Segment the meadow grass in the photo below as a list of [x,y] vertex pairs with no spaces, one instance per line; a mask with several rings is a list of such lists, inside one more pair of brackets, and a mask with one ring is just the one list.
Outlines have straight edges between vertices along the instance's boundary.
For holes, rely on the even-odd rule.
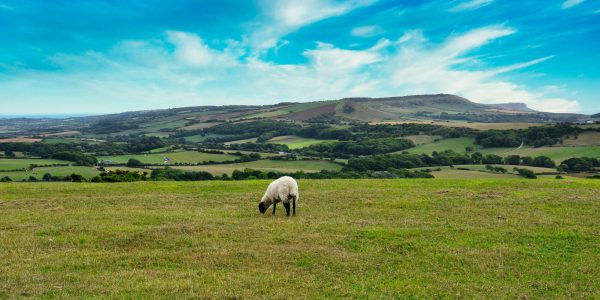
[[282,206],[275,215],[260,215],[256,206],[269,181],[203,182],[145,182],[121,184],[25,183],[0,184],[0,298],[249,298],[519,298],[564,299],[600,297],[600,205],[597,195],[600,181],[584,180],[299,180],[300,197],[297,217],[286,218]]

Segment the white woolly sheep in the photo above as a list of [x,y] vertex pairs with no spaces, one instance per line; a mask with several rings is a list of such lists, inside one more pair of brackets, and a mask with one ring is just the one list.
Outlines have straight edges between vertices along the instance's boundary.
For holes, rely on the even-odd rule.
[[293,214],[295,217],[296,211],[296,203],[299,197],[297,182],[291,177],[287,176],[283,176],[269,184],[267,189],[258,206],[260,213],[264,214],[270,205],[273,204],[273,214],[275,214],[276,206],[278,202],[283,202],[288,218],[290,215],[290,201],[293,205]]

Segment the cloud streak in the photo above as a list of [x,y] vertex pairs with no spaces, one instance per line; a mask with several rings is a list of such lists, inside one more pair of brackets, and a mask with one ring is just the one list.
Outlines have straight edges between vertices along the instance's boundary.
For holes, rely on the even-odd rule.
[[294,32],[307,25],[329,18],[343,15],[355,9],[373,4],[378,0],[347,0],[343,1],[323,0],[306,0],[302,1],[280,0],[263,0],[259,2],[265,19],[252,24],[253,32],[249,38],[249,42],[255,53],[259,53],[263,51],[277,47],[283,37],[288,34]]
[[565,0],[561,6],[562,9],[568,9],[578,5],[586,1],[584,0]]
[[480,8],[491,4],[495,0],[469,0],[471,1],[466,1],[458,4],[453,7],[448,11],[452,12],[458,12],[475,10]]

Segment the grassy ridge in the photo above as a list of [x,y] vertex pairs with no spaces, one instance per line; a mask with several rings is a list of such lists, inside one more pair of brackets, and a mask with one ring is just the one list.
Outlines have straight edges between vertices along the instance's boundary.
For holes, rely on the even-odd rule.
[[269,181],[217,182],[152,182],[129,184],[0,184],[0,298],[47,297],[67,298],[100,297],[160,298],[166,295],[176,298],[321,298],[325,297],[388,298],[600,298],[600,244],[598,238],[600,215],[597,194],[600,181],[564,180],[482,180],[462,181],[440,180],[302,180],[300,186],[299,216],[286,219],[280,206],[276,216],[258,214],[256,204]]

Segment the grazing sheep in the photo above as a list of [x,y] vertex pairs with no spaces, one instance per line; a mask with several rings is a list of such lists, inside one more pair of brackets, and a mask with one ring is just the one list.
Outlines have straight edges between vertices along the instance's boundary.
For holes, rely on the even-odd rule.
[[261,201],[258,206],[261,213],[264,214],[270,205],[273,204],[273,214],[275,214],[276,206],[278,202],[283,202],[288,218],[290,215],[290,200],[293,204],[293,214],[295,217],[296,209],[296,203],[299,197],[297,182],[291,177],[287,176],[283,176],[269,184],[269,185]]

